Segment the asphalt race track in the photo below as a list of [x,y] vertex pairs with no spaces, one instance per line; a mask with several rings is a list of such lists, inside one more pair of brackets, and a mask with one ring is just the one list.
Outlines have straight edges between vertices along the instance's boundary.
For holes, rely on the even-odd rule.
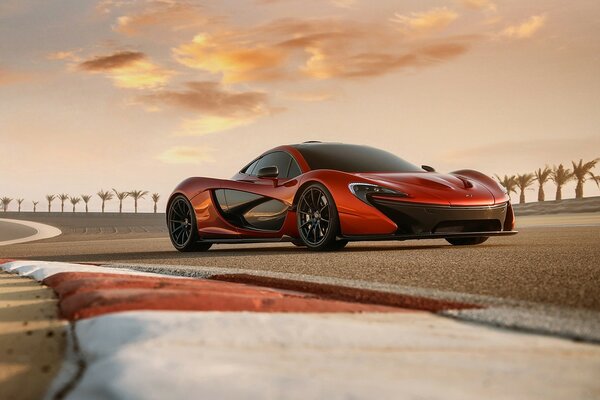
[[19,239],[34,235],[36,232],[36,230],[30,227],[10,222],[0,221],[0,242],[5,241]]
[[196,266],[231,268],[300,274],[383,283],[437,290],[491,296],[499,298],[600,311],[600,224],[597,217],[588,220],[583,214],[577,218],[577,224],[569,226],[560,225],[570,218],[560,217],[540,223],[539,217],[525,217],[520,220],[519,234],[511,237],[492,238],[482,245],[470,247],[454,247],[441,240],[397,242],[372,242],[350,243],[344,251],[329,253],[313,253],[286,243],[241,245],[215,245],[206,253],[185,254],[174,251],[166,235],[162,215],[112,216],[108,218],[101,216],[38,215],[34,220],[33,215],[10,213],[9,218],[29,219],[57,226],[63,230],[63,235],[47,240],[0,247],[0,258],[17,258],[37,260],[99,263],[104,262],[160,265],[162,269],[176,274],[183,270],[189,270]]

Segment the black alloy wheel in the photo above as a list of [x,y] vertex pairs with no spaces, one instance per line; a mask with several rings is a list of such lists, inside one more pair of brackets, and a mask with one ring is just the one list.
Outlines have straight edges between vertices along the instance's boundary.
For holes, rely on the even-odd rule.
[[339,230],[339,221],[336,207],[333,198],[327,189],[321,184],[315,183],[304,189],[299,199],[297,207],[297,222],[298,232],[301,240],[308,249],[317,251],[334,250],[342,248],[347,244],[347,240],[336,240]]
[[205,243],[199,242],[198,230],[196,222],[195,213],[191,205],[185,196],[179,195],[170,202],[167,214],[167,222],[170,238],[173,245],[176,249],[182,252],[205,251],[211,247],[211,243]]
[[457,246],[476,245],[484,243],[489,237],[470,237],[465,238],[446,238],[447,241],[451,244]]

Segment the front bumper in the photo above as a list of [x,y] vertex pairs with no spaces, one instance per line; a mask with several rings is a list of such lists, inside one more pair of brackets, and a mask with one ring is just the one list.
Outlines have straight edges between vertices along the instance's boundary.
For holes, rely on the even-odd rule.
[[445,206],[422,204],[418,204],[379,198],[370,198],[371,204],[396,224],[398,228],[393,236],[404,236],[408,238],[421,237],[447,237],[460,235],[461,237],[474,236],[480,236],[484,233],[490,235],[501,235],[511,231],[512,226],[504,226],[507,219],[509,203],[487,206]]
[[495,236],[508,236],[517,234],[519,231],[485,231],[481,232],[471,232],[449,233],[433,233],[411,234],[372,235],[343,235],[338,238],[343,239],[350,241],[370,241],[409,240],[441,239],[450,238],[488,237]]

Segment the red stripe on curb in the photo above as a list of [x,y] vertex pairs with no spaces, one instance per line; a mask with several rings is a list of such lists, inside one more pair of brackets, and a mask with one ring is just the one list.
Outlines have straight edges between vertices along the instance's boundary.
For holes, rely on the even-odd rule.
[[[269,297],[283,297],[283,292],[261,287],[253,287],[243,284],[230,284],[225,287],[222,282],[184,278],[178,279],[164,277],[142,276],[135,276],[119,274],[80,272],[63,272],[51,276],[43,280],[43,284],[53,288],[60,299],[76,294],[103,289],[160,289],[183,290],[199,290],[225,292],[258,294]],[[298,292],[299,296],[305,297],[307,296]]]
[[10,262],[17,261],[16,259],[4,259],[0,258],[0,265],[3,264]]
[[221,275],[214,275],[209,278],[213,280],[247,284],[308,293],[324,298],[336,300],[380,305],[433,312],[437,312],[446,310],[477,309],[482,307],[477,305],[459,302],[455,302],[373,290],[318,283],[245,274],[225,274]]
[[193,311],[226,311],[277,312],[303,312],[320,313],[327,312],[344,313],[367,312],[397,312],[401,309],[382,306],[375,306],[310,298],[284,297],[278,298],[257,296],[248,294],[240,295],[229,293],[224,293],[183,290],[125,289],[106,289],[82,293],[68,297],[60,302],[61,313],[64,318],[76,320],[114,312],[136,310],[170,310]]
[[80,272],[66,272],[56,274],[44,280],[44,284],[53,288],[59,296],[59,307],[63,318],[74,320],[120,311],[141,310],[225,311],[284,312],[313,312],[317,313],[328,312],[344,313],[365,312],[401,312],[406,310],[387,306],[364,304],[327,299],[319,299],[311,295],[291,293],[273,289],[236,283],[221,282],[193,279],[177,279],[173,278]]

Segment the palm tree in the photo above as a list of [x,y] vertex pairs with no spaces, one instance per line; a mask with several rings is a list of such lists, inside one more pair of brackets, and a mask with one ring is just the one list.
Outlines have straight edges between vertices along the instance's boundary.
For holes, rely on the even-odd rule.
[[583,198],[583,185],[588,177],[596,182],[596,184],[600,186],[600,179],[594,175],[591,171],[596,165],[600,159],[596,159],[588,162],[584,164],[581,158],[577,165],[574,161],[572,162],[573,168],[573,175],[577,181],[576,192],[576,198],[579,199]]
[[102,202],[102,206],[101,207],[102,213],[104,213],[105,207],[105,202],[111,200],[113,197],[112,193],[108,191],[101,190],[96,194],[101,198]]
[[77,197],[70,197],[69,199],[73,207],[72,210],[73,213],[75,213],[76,204],[78,204],[81,200],[81,198]]
[[81,195],[81,198],[85,204],[85,212],[88,213],[88,203],[92,197],[91,195]]
[[157,213],[157,202],[159,201],[160,197],[161,196],[157,193],[153,193],[152,195],[152,199],[154,203],[154,213]]
[[62,193],[64,194],[58,194],[57,196],[58,198],[61,202],[61,212],[64,212],[64,205],[65,201],[69,199],[69,196],[70,195]]
[[550,178],[557,186],[555,200],[562,200],[562,186],[573,179],[574,179],[574,173],[569,169],[565,169],[561,163],[558,167],[554,166]]
[[33,212],[35,213],[37,209],[37,205],[39,204],[39,201],[32,201],[33,205]]
[[21,206],[24,200],[23,198],[20,198],[16,199],[16,200],[18,204],[18,211],[20,214],[21,210]]
[[122,213],[122,206],[123,200],[129,196],[131,194],[128,192],[119,192],[115,189],[114,188],[112,189],[116,196],[119,201],[119,213]]
[[133,190],[129,192],[129,196],[131,196],[134,200],[134,208],[136,214],[137,212],[137,210],[138,200],[143,198],[144,196],[148,194],[148,191]]
[[2,197],[0,200],[3,206],[3,211],[6,212],[8,207],[8,206],[13,199],[11,198],[6,197]]
[[516,193],[516,177],[513,175],[509,176],[505,175],[502,179],[497,175],[495,175],[500,184],[505,188],[506,192],[509,196],[510,197],[511,192]]
[[51,205],[52,201],[57,197],[54,195],[49,194],[45,196],[47,201],[48,201],[48,212],[51,212]]
[[534,174],[528,173],[526,174],[517,174],[516,179],[516,184],[520,191],[520,199],[519,203],[524,205],[525,201],[525,191],[528,187],[532,185],[535,180],[535,178]]
[[548,166],[545,166],[544,169],[538,168],[538,170],[534,172],[535,179],[538,183],[538,202],[542,202],[545,201],[545,194],[543,186],[550,178],[552,171]]

